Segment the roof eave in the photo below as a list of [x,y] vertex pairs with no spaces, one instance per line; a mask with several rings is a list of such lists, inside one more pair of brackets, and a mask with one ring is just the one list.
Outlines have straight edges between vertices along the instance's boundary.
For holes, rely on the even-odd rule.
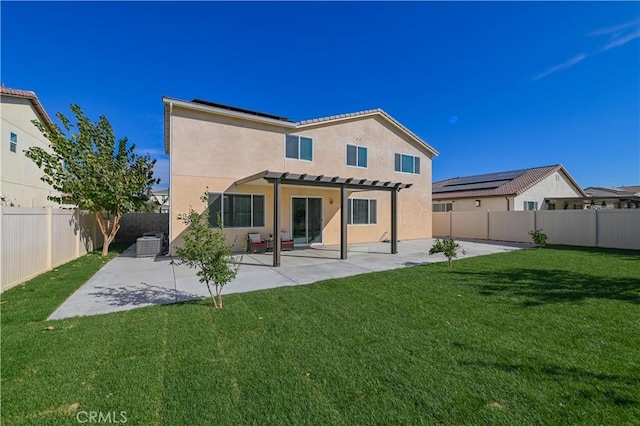
[[182,100],[165,96],[164,95],[163,100],[164,105],[171,104],[175,107],[177,107],[219,115],[234,118],[240,119],[287,128],[295,128],[296,124],[291,122],[265,117],[258,116],[253,114],[236,111],[197,103]]
[[306,120],[302,122],[298,122],[296,128],[298,129],[302,129],[324,125],[331,124],[338,122],[354,120],[377,116],[384,118],[388,122],[419,145],[427,154],[431,158],[439,156],[439,152],[422,139],[416,135],[407,128],[381,109],[376,109],[360,114],[344,114],[328,119]]

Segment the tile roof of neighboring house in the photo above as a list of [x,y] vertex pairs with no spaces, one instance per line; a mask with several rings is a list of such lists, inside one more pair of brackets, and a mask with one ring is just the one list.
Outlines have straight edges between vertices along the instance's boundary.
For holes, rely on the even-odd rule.
[[584,190],[589,196],[594,197],[627,197],[636,195],[640,194],[640,186],[628,186],[624,187],[616,187],[612,188],[598,187],[589,187]]
[[501,196],[516,196],[531,188],[555,172],[562,172],[581,194],[586,198],[587,195],[569,174],[562,165],[548,166],[494,173],[447,179],[442,181],[434,182],[432,188],[434,200],[446,198],[448,199]]
[[169,154],[169,145],[168,136],[169,122],[167,114],[169,110],[167,104],[178,104],[184,107],[189,107],[193,108],[196,104],[213,108],[208,111],[220,113],[224,110],[230,114],[238,113],[246,119],[252,119],[258,121],[262,121],[291,128],[302,128],[340,120],[375,115],[381,116],[417,142],[433,156],[440,155],[437,151],[426,142],[383,110],[379,108],[344,114],[335,115],[295,122],[283,117],[212,102],[196,99],[192,100],[191,102],[165,96],[162,101],[165,103],[165,151]]
[[34,92],[25,90],[8,88],[9,87],[0,86],[0,94],[15,97],[29,99],[48,127],[53,130],[54,129],[54,125],[52,121],[48,115]]

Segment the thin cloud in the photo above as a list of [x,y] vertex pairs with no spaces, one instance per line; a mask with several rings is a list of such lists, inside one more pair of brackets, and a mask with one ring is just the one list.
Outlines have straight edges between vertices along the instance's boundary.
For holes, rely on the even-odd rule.
[[609,35],[614,35],[611,37],[615,37],[626,30],[630,28],[636,27],[640,24],[640,20],[631,21],[626,23],[610,27],[603,28],[595,31],[588,34],[588,36]]
[[550,75],[569,68],[575,65],[590,56],[624,45],[637,38],[640,38],[640,20],[637,20],[597,30],[588,34],[588,36],[601,36],[608,35],[609,42],[598,50],[590,53],[582,53],[577,55],[558,65],[552,67],[542,73],[535,76],[532,80],[539,80]]
[[635,39],[640,37],[640,28],[635,31],[627,34],[621,37],[616,38],[599,50],[602,51],[606,51],[611,49],[617,47],[621,46]]
[[533,80],[538,80],[555,73],[564,70],[573,66],[585,59],[589,55],[585,54],[579,54],[558,65],[554,66],[550,68],[546,71],[534,77]]

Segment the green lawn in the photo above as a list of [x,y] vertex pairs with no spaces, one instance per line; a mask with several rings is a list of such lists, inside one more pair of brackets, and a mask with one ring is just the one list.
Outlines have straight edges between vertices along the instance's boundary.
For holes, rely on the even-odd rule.
[[261,424],[637,424],[640,414],[640,252],[553,247],[514,252],[455,261],[453,271],[442,263],[322,282],[313,285],[226,296],[224,310],[213,310],[202,301],[147,308],[121,313],[48,322],[43,319],[101,263],[95,255],[80,259],[2,295],[2,424],[78,424],[76,413],[94,411],[120,421],[122,411],[129,425]]

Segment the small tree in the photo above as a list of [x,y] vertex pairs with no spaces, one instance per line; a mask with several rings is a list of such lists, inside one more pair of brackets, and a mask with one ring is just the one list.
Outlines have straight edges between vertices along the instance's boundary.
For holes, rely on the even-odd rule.
[[[207,193],[200,198],[205,205],[204,213],[198,213],[192,208],[185,214],[178,215],[178,219],[182,221],[187,227],[187,231],[184,236],[184,247],[177,247],[175,251],[180,260],[172,262],[178,265],[184,264],[191,268],[199,268],[197,274],[200,282],[205,283],[210,294],[213,304],[217,308],[222,308],[222,291],[224,286],[236,278],[242,257],[238,261],[232,254],[230,248],[227,244],[220,215],[218,215],[218,228],[214,230],[209,228],[209,211],[207,207]],[[212,291],[211,284],[215,289],[215,296]]]
[[78,105],[70,105],[77,122],[77,133],[70,133],[73,126],[68,118],[61,113],[56,114],[65,131],[57,125],[52,128],[46,127],[36,120],[32,122],[50,142],[51,152],[38,147],[32,147],[25,151],[25,155],[36,163],[43,170],[44,175],[41,179],[60,192],[62,196],[53,196],[48,198],[59,203],[66,202],[75,204],[81,209],[93,212],[104,238],[102,255],[106,257],[110,244],[114,239],[120,227],[120,220],[123,213],[140,209],[147,203],[149,188],[160,181],[153,178],[153,167],[156,163],[148,155],[142,156],[135,154],[135,144],[127,147],[127,138],[116,140],[112,127],[105,116],[101,116],[98,122],[92,123],[84,114]]
[[533,243],[537,246],[540,247],[545,247],[547,242],[547,235],[543,232],[543,229],[539,229],[537,230],[533,230],[528,233],[532,238]]
[[457,257],[458,250],[461,250],[462,254],[466,254],[465,250],[461,245],[456,243],[452,238],[448,237],[443,239],[436,239],[436,241],[432,247],[429,251],[429,255],[440,253],[443,253],[447,257],[450,268],[452,267],[452,259]]

